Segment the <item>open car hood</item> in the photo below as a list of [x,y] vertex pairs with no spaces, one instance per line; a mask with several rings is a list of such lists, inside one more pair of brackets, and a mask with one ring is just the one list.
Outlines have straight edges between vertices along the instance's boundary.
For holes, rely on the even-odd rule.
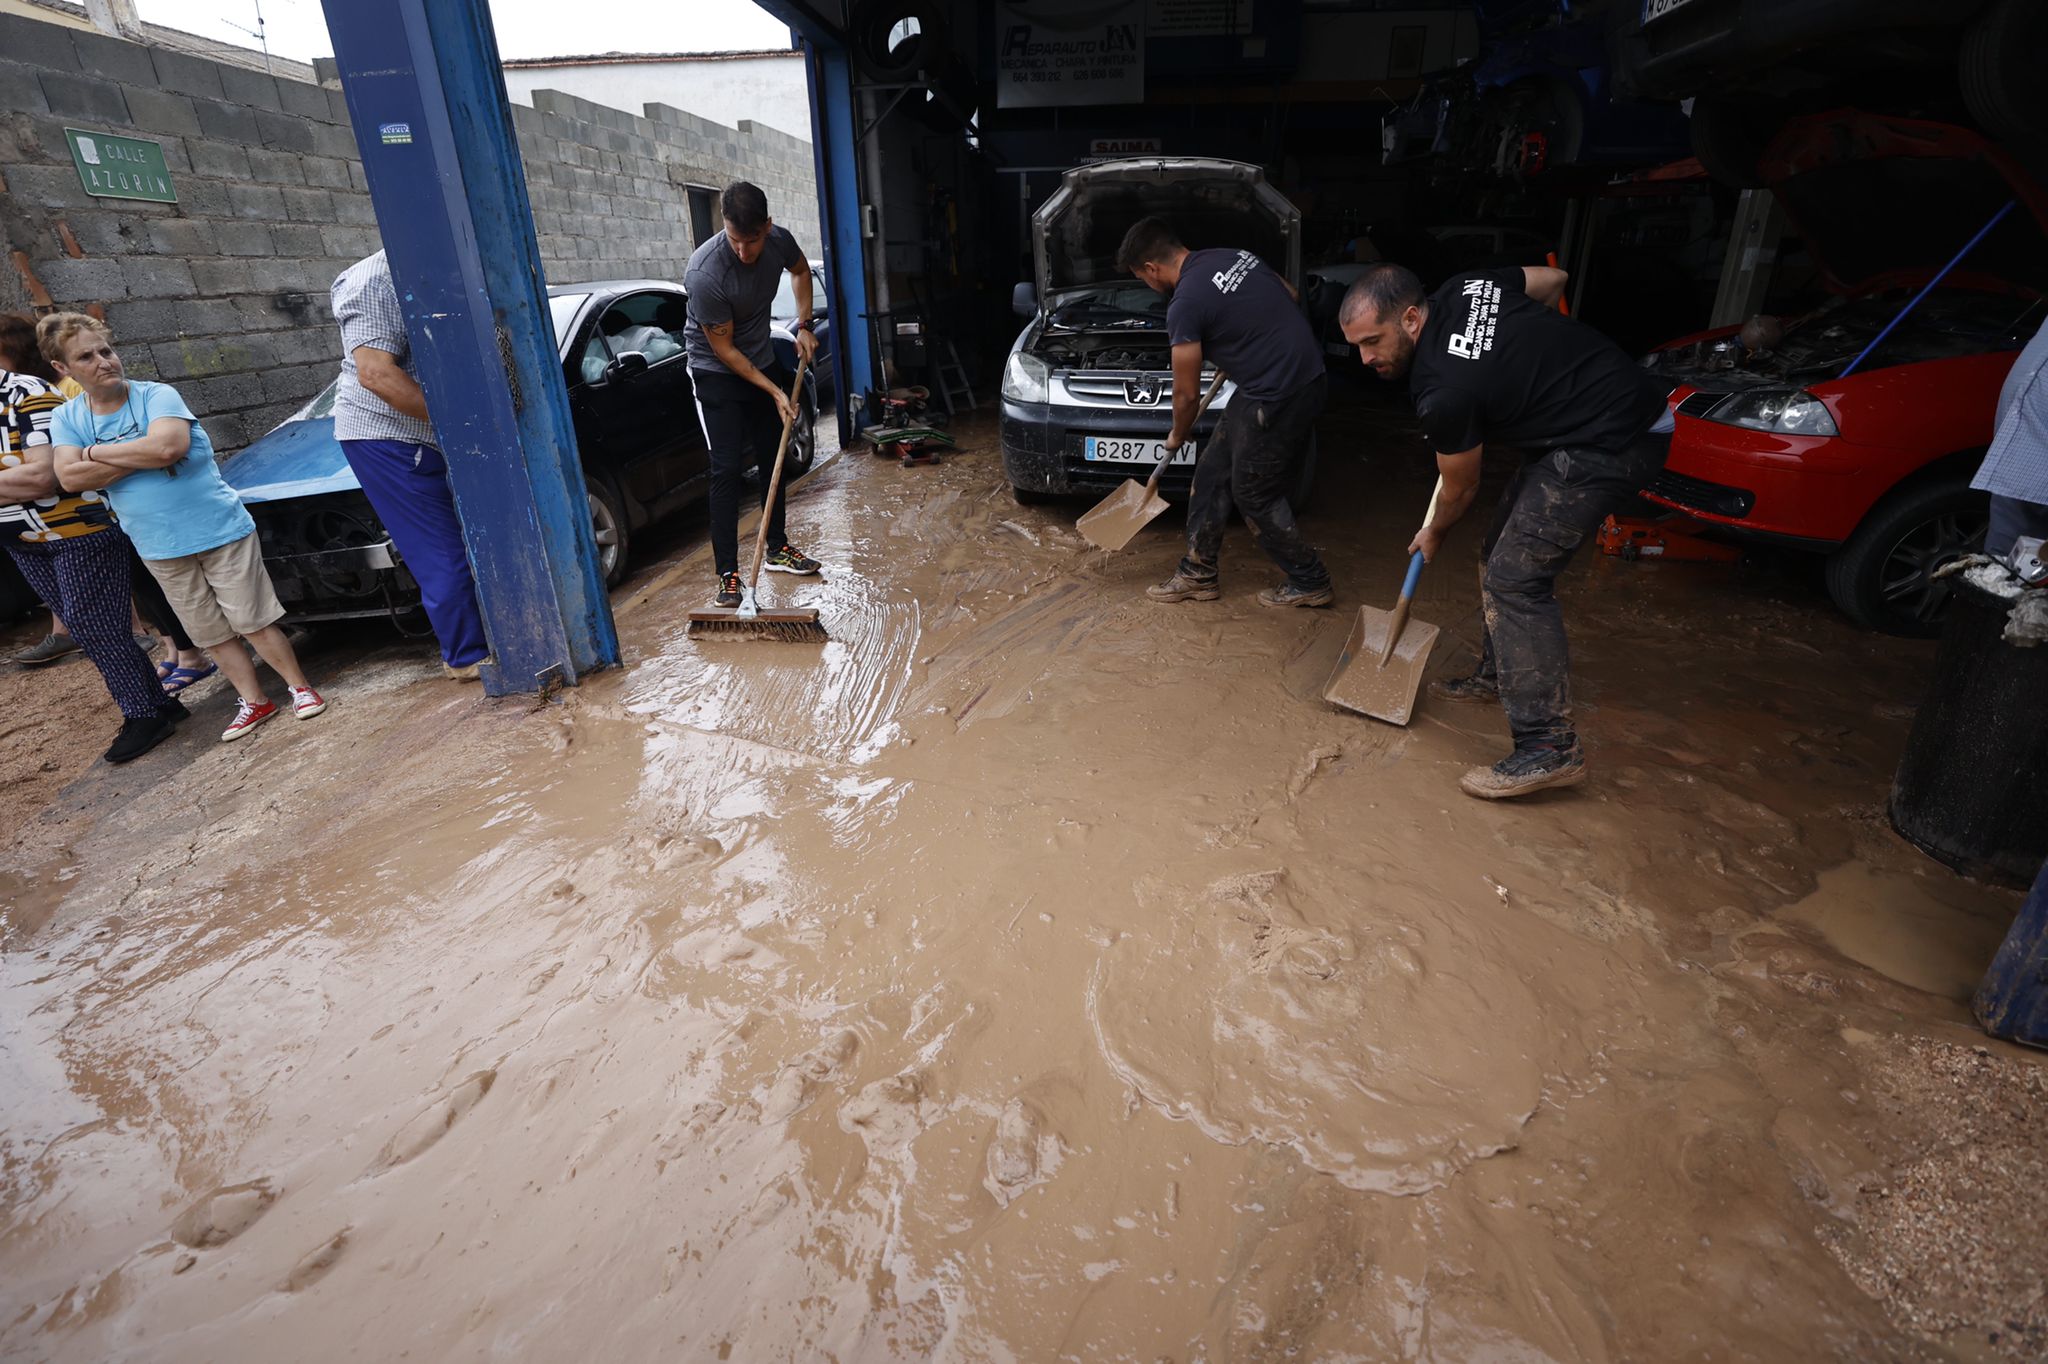
[[1059,293],[1106,283],[1130,284],[1131,277],[1115,268],[1116,251],[1129,227],[1144,216],[1158,216],[1170,223],[1189,248],[1226,247],[1251,250],[1298,289],[1301,284],[1300,214],[1267,180],[1258,166],[1213,158],[1165,157],[1110,162],[1073,168],[1033,217],[1033,243],[1038,297],[1043,308]]
[[1847,294],[1882,284],[1922,282],[1943,266],[2010,200],[2018,204],[1948,277],[1958,286],[2048,292],[2048,197],[2012,158],[1976,133],[1952,125],[1842,110],[1792,121],[1771,144],[1759,168],[1798,227],[1830,288]]

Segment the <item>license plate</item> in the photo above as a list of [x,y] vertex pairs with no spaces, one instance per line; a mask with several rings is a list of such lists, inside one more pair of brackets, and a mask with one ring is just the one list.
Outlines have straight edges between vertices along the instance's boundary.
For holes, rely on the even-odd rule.
[[1669,14],[1687,4],[1691,0],[1644,0],[1642,22],[1646,25]]
[[[1084,459],[1093,462],[1140,464],[1157,464],[1165,453],[1164,441],[1135,438],[1119,438],[1088,436],[1084,438]],[[1183,445],[1171,461],[1175,465],[1191,465],[1197,461],[1197,442],[1190,440]]]

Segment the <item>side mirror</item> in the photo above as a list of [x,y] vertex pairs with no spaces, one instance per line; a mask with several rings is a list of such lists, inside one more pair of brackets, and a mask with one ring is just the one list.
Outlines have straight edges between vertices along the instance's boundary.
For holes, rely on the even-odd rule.
[[637,351],[628,351],[617,356],[607,368],[605,372],[607,380],[645,373],[649,368],[649,363],[645,353]]
[[1035,286],[1028,282],[1020,282],[1014,286],[1012,298],[1012,309],[1017,316],[1028,319],[1036,316],[1038,308]]

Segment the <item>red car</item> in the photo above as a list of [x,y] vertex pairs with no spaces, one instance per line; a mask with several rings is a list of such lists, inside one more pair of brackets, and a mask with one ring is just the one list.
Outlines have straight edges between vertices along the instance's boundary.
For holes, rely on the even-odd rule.
[[[1707,332],[1659,347],[1644,363],[1675,384],[1675,428],[1668,465],[1645,495],[1702,520],[1827,555],[1827,587],[1841,609],[1865,626],[1904,636],[1935,633],[1948,595],[1933,570],[1982,544],[1987,498],[1968,487],[1990,439],[1996,396],[2019,350],[2041,325],[2048,273],[2048,198],[2011,159],[1973,132],[1946,125],[1844,111],[1800,120],[1776,139],[1762,167],[1835,296],[1815,311],[1780,324],[1758,318],[1746,345],[1740,327]],[[2007,203],[2012,206],[1946,278],[1878,342],[1915,294]]]

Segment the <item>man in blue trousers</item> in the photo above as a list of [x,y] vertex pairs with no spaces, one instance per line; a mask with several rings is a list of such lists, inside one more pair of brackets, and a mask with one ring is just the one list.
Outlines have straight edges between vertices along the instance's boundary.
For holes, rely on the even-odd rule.
[[443,460],[410,355],[410,345],[385,253],[381,250],[340,274],[332,288],[332,307],[343,338],[343,363],[335,404],[335,434],[349,464],[421,590],[423,604],[451,676],[472,680],[489,652],[474,583]]

